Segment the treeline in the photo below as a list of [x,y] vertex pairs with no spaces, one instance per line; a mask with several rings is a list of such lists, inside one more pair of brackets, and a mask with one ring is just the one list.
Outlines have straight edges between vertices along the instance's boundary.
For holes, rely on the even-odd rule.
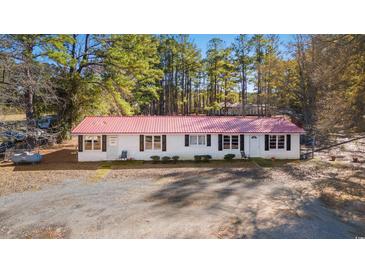
[[242,115],[245,115],[245,105],[249,102],[256,103],[258,115],[288,114],[301,121],[308,131],[337,130],[347,128],[360,128],[364,125],[365,106],[365,35],[295,35],[290,43],[284,44],[277,35],[238,35],[230,46],[217,37],[209,41],[206,54],[201,52],[188,35],[89,35],[0,35],[0,72],[1,104],[23,107],[29,126],[33,126],[35,118],[43,113],[55,112],[61,117],[63,131],[66,135],[72,126],[86,115],[132,115],[139,114],[162,115],[223,114],[228,103],[240,103]]

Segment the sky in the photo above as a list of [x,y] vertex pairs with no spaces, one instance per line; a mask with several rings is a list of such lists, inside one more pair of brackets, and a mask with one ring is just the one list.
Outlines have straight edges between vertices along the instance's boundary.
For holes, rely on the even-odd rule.
[[[232,43],[237,35],[238,34],[190,34],[190,38],[198,47],[202,51],[202,55],[205,56],[206,51],[209,40],[213,38],[219,38],[225,41],[225,45],[228,46]],[[280,34],[279,37],[280,39],[284,44],[289,42],[293,40],[293,35],[287,34]],[[285,51],[285,49],[284,45],[281,45],[280,48],[281,51]]]

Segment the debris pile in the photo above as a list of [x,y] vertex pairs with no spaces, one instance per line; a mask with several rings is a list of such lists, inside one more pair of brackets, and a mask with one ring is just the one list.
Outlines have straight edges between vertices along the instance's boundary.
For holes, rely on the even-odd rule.
[[51,146],[53,146],[57,141],[60,134],[58,124],[58,119],[54,116],[46,116],[36,121],[36,126],[27,128],[26,121],[8,121],[0,122],[0,159],[7,161],[16,153],[21,153],[26,151],[30,151]]

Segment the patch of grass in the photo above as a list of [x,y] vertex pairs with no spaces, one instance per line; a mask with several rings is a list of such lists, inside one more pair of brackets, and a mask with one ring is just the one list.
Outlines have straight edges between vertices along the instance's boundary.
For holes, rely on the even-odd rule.
[[129,166],[142,165],[146,162],[151,162],[152,164],[152,161],[135,160],[129,160],[125,161],[113,161],[107,162],[114,167],[115,166]]
[[112,165],[109,163],[104,163],[100,166],[99,166],[97,170],[96,170],[94,175],[92,176],[91,181],[95,182],[100,180],[106,177],[111,170],[112,169]]
[[163,164],[162,162],[155,163],[151,161],[131,160],[129,161],[113,161],[109,162],[113,169],[121,169],[126,168],[124,169],[134,168],[138,169],[149,168],[166,168],[173,167],[171,168],[188,167],[229,167],[253,167],[252,161],[248,160],[235,160],[229,161],[221,160],[217,160],[201,161],[197,162],[193,160],[180,160],[176,162],[171,161],[167,163]]
[[252,158],[249,158],[253,161],[258,165],[265,168],[272,167],[279,167],[283,166],[288,163],[298,161],[296,160],[279,159],[271,160],[273,159],[268,159],[256,157]]

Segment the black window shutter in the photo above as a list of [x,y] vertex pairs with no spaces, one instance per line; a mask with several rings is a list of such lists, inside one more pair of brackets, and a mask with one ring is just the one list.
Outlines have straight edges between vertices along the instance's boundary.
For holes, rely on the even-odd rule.
[[162,135],[162,151],[166,151],[166,135]]
[[285,137],[287,137],[286,142],[286,150],[289,151],[291,150],[291,135],[289,134]]
[[218,150],[221,151],[222,151],[222,134],[219,134],[218,137]]
[[185,135],[185,146],[189,146],[189,135]]
[[83,136],[82,135],[78,135],[78,151],[81,152],[83,151]]
[[144,151],[144,135],[140,135],[140,151]]
[[265,151],[268,151],[269,149],[269,135],[265,135]]
[[244,151],[244,136],[242,133],[240,136],[240,151]]
[[107,136],[106,135],[102,135],[102,152],[106,152],[107,146]]
[[209,133],[207,136],[207,146],[211,146],[211,136]]

